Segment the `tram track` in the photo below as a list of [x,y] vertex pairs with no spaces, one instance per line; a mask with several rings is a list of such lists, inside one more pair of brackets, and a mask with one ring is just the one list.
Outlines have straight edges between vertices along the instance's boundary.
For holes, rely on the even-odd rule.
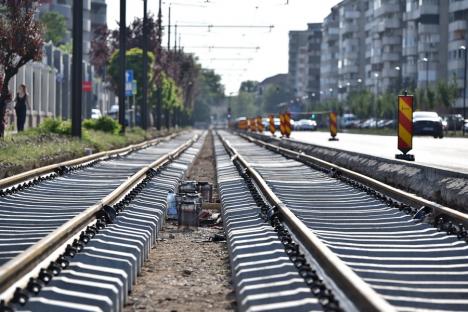
[[[0,294],[0,311],[18,310],[23,311],[63,311],[64,307],[69,311],[119,311],[155,239],[164,219],[167,192],[174,189],[200,149],[199,134],[186,134],[159,140],[109,153],[68,163],[82,170],[71,170],[67,167],[53,166],[10,179],[4,184],[17,189],[0,197]],[[24,188],[16,188],[26,179],[37,181]],[[51,278],[65,269],[66,273],[56,278]],[[50,178],[37,178],[49,174],[55,174]],[[59,174],[55,173],[57,168],[64,170]],[[94,295],[93,290],[103,293]]]
[[[321,272],[324,282],[341,303],[340,309],[366,311],[468,311],[468,246],[466,242],[466,215],[459,212],[411,195],[352,172],[296,152],[225,132],[219,132],[220,137],[233,162],[254,181],[254,186],[271,208],[264,207],[263,215],[276,215],[295,241],[299,244],[314,271]],[[261,305],[244,306],[246,311],[261,309]]]

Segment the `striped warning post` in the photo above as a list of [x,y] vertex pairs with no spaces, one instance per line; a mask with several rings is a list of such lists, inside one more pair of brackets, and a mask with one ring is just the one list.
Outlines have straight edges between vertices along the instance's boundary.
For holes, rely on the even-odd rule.
[[257,131],[257,127],[256,120],[255,118],[251,118],[250,120],[251,126],[251,130],[252,132],[256,132]]
[[335,112],[330,112],[329,115],[329,128],[331,136],[332,137],[328,140],[332,141],[339,140],[336,138],[337,134],[337,113]]
[[257,130],[259,133],[263,133],[264,132],[264,128],[263,121],[261,116],[257,116],[256,123],[257,121]]
[[285,136],[285,129],[284,118],[284,114],[282,113],[279,114],[280,122],[280,132],[282,136]]
[[269,117],[269,130],[274,137],[276,130],[274,122],[274,116],[272,113]]
[[413,142],[413,96],[404,95],[398,97],[398,112],[399,110],[398,119],[398,148],[403,154],[407,154],[412,148]]
[[290,112],[286,112],[284,115],[285,133],[286,137],[289,138],[291,134],[292,130],[291,120],[291,116]]

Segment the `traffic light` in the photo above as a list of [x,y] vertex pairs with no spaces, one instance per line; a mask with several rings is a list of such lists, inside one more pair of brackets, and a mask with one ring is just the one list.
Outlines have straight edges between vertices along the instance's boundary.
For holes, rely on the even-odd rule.
[[316,118],[316,114],[312,114],[311,117],[312,120],[315,120]]

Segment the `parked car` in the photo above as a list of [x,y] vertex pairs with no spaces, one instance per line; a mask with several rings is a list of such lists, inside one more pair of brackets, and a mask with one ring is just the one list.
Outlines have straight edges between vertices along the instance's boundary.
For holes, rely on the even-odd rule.
[[274,118],[275,129],[276,128],[278,131],[280,128],[280,118]]
[[442,120],[436,112],[419,111],[413,113],[413,135],[431,135],[435,138],[443,138],[443,131]]
[[375,128],[376,128],[376,120],[374,118],[370,118],[364,121],[360,124],[360,128],[366,129]]
[[91,112],[91,118],[94,119],[100,119],[98,118],[102,117],[101,111],[98,109],[92,109]]
[[442,117],[443,119],[443,125],[445,120],[446,126],[446,128],[444,129],[451,131],[457,131],[462,130],[464,124],[464,120],[462,115],[460,114],[453,114],[449,115],[446,115]]
[[343,114],[341,118],[340,119],[340,124],[341,128],[357,128],[359,124],[359,119],[353,114]]
[[301,131],[310,131],[317,130],[317,123],[315,120],[305,119],[301,119],[295,123],[295,126],[294,130]]

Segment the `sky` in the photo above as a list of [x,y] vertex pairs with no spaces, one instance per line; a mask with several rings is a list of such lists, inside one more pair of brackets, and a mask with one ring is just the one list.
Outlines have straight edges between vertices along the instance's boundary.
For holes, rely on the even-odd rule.
[[[330,12],[331,7],[337,4],[341,0],[163,0],[163,22],[166,26],[168,22],[168,6],[171,5],[171,24],[179,24],[178,31],[185,52],[194,53],[198,58],[203,67],[214,69],[222,77],[222,81],[226,88],[226,94],[236,93],[242,81],[249,80],[261,81],[267,77],[288,71],[288,30],[305,30],[308,23],[321,22]],[[107,14],[108,28],[116,29],[120,9],[118,0],[107,0],[108,9]],[[127,21],[128,25],[134,18],[143,16],[143,0],[127,0]],[[158,10],[158,0],[148,0],[148,9],[150,13],[157,14]],[[162,40],[167,46],[167,26]],[[210,30],[207,25],[214,25]],[[236,26],[234,27],[218,27],[220,26]],[[171,39],[173,47],[173,33]]]

